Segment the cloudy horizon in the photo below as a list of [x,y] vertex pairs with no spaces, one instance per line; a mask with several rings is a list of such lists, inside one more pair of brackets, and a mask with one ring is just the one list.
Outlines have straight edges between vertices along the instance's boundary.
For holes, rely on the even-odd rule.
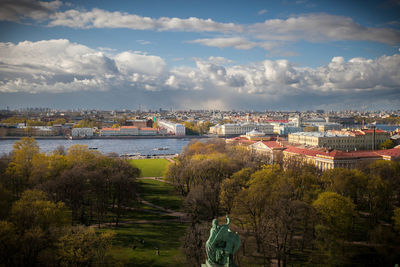
[[[75,2],[22,0],[14,1],[1,0],[0,17],[0,108],[41,107],[64,108],[137,109],[138,105],[150,109],[164,108],[183,109],[237,109],[260,110],[270,109],[293,110],[320,109],[332,110],[351,109],[400,109],[400,21],[396,12],[400,9],[399,1],[389,1],[384,5],[378,1],[370,1],[360,10],[354,10],[354,17],[350,16],[344,2],[339,1],[334,13],[330,13],[334,5],[328,1],[272,1],[270,5],[260,1],[251,1],[245,8],[235,1],[224,13],[241,12],[237,17],[217,12],[225,2],[217,0],[215,12],[187,4],[153,7],[140,2],[129,5],[117,2],[109,6],[97,6],[96,2],[88,1],[87,6]],[[384,13],[371,16],[373,8]],[[294,9],[289,15],[284,13],[289,7]]]

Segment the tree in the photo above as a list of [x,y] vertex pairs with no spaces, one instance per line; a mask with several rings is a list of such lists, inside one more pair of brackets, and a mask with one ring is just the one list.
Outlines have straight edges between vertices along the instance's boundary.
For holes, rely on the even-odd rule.
[[32,172],[33,165],[32,161],[35,155],[39,154],[39,147],[36,142],[33,138],[24,137],[19,141],[15,142],[13,146],[12,157],[11,161],[7,168],[6,173],[9,177],[13,194],[18,197],[24,189],[28,187],[28,183],[30,179]]
[[206,261],[205,244],[207,240],[209,232],[209,225],[207,224],[196,222],[192,222],[186,231],[183,242],[183,248],[186,258],[187,266],[199,266]]
[[257,248],[257,252],[265,251],[263,246],[266,237],[265,235],[264,218],[266,214],[267,207],[270,202],[267,198],[271,195],[273,188],[272,186],[276,181],[281,168],[277,165],[271,165],[269,166],[264,166],[264,168],[254,173],[247,185],[248,187],[242,190],[235,199],[234,207],[232,212],[234,217],[236,217],[248,224],[255,237]]
[[367,210],[371,215],[370,226],[373,227],[380,219],[389,222],[394,205],[396,204],[395,199],[399,199],[400,195],[400,164],[397,162],[381,160],[368,165],[365,171],[369,178],[368,182],[366,198],[368,206],[367,205]]
[[351,169],[344,169],[338,168],[325,171],[323,175],[322,174],[322,179],[325,183],[326,187],[329,191],[333,191],[350,198],[356,205],[360,203],[364,198],[364,196],[368,182],[367,176],[359,170]]
[[319,212],[321,216],[322,224],[326,227],[330,234],[336,237],[344,238],[347,237],[348,233],[351,228],[353,217],[356,216],[354,203],[347,197],[345,197],[333,192],[324,192],[319,195],[317,200],[313,201],[313,207]]
[[0,220],[6,219],[10,211],[13,198],[11,193],[7,190],[0,184]]
[[18,237],[16,233],[16,230],[14,226],[11,222],[4,221],[0,221],[0,263],[5,265],[3,266],[14,266],[17,264],[14,259],[15,258],[18,251]]
[[395,147],[395,143],[390,139],[388,139],[386,140],[380,144],[378,145],[378,149],[390,149],[394,147]]
[[[193,188],[189,193],[186,199],[186,209],[195,217],[200,216],[205,219],[211,219],[218,216],[220,212],[220,201],[219,199],[222,181],[233,173],[234,169],[228,157],[225,154],[217,153],[207,155],[201,154],[192,156],[190,164],[191,173]],[[194,211],[203,210],[201,213],[194,213]],[[192,193],[195,187],[196,191]]]
[[18,263],[18,265],[30,266],[34,266],[40,262],[40,258],[46,254],[46,250],[50,249],[58,237],[58,231],[54,230],[70,224],[70,219],[64,204],[60,202],[56,203],[48,201],[46,196],[42,191],[34,190],[27,190],[22,195],[20,199],[13,204],[11,211],[10,219],[15,227],[15,231],[18,241],[17,246],[18,250],[15,259]]
[[222,181],[221,186],[220,198],[221,204],[226,210],[227,214],[231,214],[230,213],[233,207],[234,201],[235,198],[240,190],[244,187],[245,187],[253,171],[251,168],[244,168],[234,173],[231,178],[226,179]]
[[86,215],[86,205],[85,201],[88,197],[89,187],[87,182],[90,177],[90,172],[80,165],[74,165],[73,167],[64,171],[54,180],[50,180],[43,184],[40,188],[46,192],[56,201],[61,201],[65,203],[71,210],[72,219],[79,222],[84,224],[88,223],[88,219]]
[[68,211],[64,203],[60,202],[55,203],[48,200],[48,199],[44,192],[37,190],[27,190],[22,195],[20,199],[13,204],[11,211],[11,218],[13,222],[19,230],[24,231],[37,227],[41,228],[43,230],[49,230],[53,226],[61,226],[70,224],[70,219],[68,215]]
[[107,231],[97,235],[93,228],[88,228],[80,226],[69,228],[69,230],[59,238],[57,245],[57,254],[61,266],[105,266],[107,262],[106,253],[111,249],[113,236],[115,235],[113,231]]
[[134,167],[127,162],[121,159],[113,159],[113,165],[111,170],[110,181],[111,185],[112,205],[113,210],[116,214],[116,226],[118,226],[119,220],[123,210],[124,210],[124,205],[128,205],[132,200],[136,200],[137,189],[135,182],[135,178],[139,177],[140,173],[139,169]]
[[[273,259],[278,260],[278,266],[286,266],[291,256],[294,249],[304,248],[304,242],[299,242],[309,238],[309,227],[307,223],[311,213],[310,204],[296,197],[301,195],[296,193],[295,183],[293,181],[292,173],[284,170],[278,165],[265,165],[262,169],[252,174],[246,186],[242,187],[240,192],[234,200],[233,217],[239,219],[242,225],[247,225],[255,238],[257,246],[257,251],[263,253],[264,264]],[[296,229],[298,233],[298,241],[294,239]]]
[[399,232],[400,232],[400,208],[396,208],[394,211],[394,216],[392,217],[394,222],[394,229]]
[[48,156],[44,153],[38,153],[33,157],[32,162],[32,170],[29,182],[29,184],[32,188],[34,186],[42,183],[49,179],[50,179],[50,160]]
[[66,151],[64,146],[63,145],[59,145],[53,152],[54,155],[61,155],[65,156],[66,155]]
[[190,159],[186,158],[180,158],[182,159],[177,158],[179,159],[174,163],[168,165],[165,174],[166,179],[172,183],[175,188],[182,196],[186,197],[189,193],[191,189],[193,181],[192,172],[190,168],[189,169],[190,163]]
[[76,144],[69,147],[67,155],[67,160],[71,165],[74,164],[87,164],[94,161],[96,157],[100,155],[99,151],[95,151],[89,150],[87,145]]
[[317,210],[320,219],[316,229],[317,241],[320,251],[326,255],[329,263],[342,265],[344,262],[344,241],[349,238],[349,235],[352,228],[353,218],[357,216],[355,212],[355,206],[351,199],[338,194],[334,192],[324,192],[319,195],[317,200],[314,201],[312,205]]

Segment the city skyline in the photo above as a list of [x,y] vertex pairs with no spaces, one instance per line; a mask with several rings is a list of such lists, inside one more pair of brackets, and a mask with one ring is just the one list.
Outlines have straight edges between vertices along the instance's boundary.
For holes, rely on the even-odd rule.
[[144,109],[171,108],[176,109],[303,110],[314,109],[337,110],[349,109],[370,110],[382,109],[393,110],[400,109],[400,2],[395,0],[383,1],[316,1],[306,0],[288,1],[174,1],[168,4],[163,1],[83,1],[19,1],[0,1],[0,108],[42,107],[63,108],[134,109],[140,105]]

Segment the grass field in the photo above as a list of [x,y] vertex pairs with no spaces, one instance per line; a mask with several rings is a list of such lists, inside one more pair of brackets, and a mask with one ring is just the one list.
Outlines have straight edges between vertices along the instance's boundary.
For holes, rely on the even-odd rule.
[[[114,259],[122,266],[183,266],[184,256],[180,250],[180,237],[184,235],[187,225],[179,223],[164,223],[160,224],[152,223],[147,224],[138,224],[124,225],[114,230],[116,234],[113,243],[113,247],[110,252]],[[160,248],[160,255],[157,255],[156,247]],[[144,239],[144,244],[139,241]]]
[[131,164],[133,164],[133,165],[141,170],[141,176],[139,177],[162,177],[166,168],[170,163],[168,160],[164,159],[134,159],[136,160],[131,160]]
[[181,210],[183,203],[183,198],[176,193],[172,185],[164,182],[157,181],[157,180],[144,179],[142,180],[137,180],[140,184],[141,192],[141,197],[145,200],[150,202],[153,204],[166,208],[174,210]]
[[[184,266],[185,257],[181,250],[181,238],[184,236],[188,223],[171,222],[170,219],[176,219],[176,217],[169,216],[168,213],[163,213],[154,208],[141,203],[136,205],[133,209],[126,211],[122,217],[120,227],[112,229],[116,234],[113,240],[113,246],[108,255],[112,256],[114,266],[154,266],[158,267],[165,266]],[[175,210],[179,210],[182,206],[183,198],[173,190],[173,186],[167,183],[149,179],[142,179],[137,181],[140,187],[140,194],[143,199],[156,205]],[[157,246],[161,255],[157,255]],[[143,221],[143,223],[130,223],[133,222]],[[98,231],[104,231],[108,228],[103,228]],[[144,243],[140,242],[144,239]]]

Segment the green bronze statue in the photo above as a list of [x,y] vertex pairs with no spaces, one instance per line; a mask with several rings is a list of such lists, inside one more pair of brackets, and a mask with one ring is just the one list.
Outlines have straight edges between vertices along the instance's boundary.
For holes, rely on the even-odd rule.
[[230,220],[228,216],[226,216],[226,224],[219,225],[217,219],[213,219],[209,238],[206,243],[206,251],[208,258],[205,265],[201,266],[214,267],[218,267],[222,266],[227,267],[233,267],[237,266],[233,260],[233,255],[238,249],[241,243],[238,233],[233,233],[229,228]]

